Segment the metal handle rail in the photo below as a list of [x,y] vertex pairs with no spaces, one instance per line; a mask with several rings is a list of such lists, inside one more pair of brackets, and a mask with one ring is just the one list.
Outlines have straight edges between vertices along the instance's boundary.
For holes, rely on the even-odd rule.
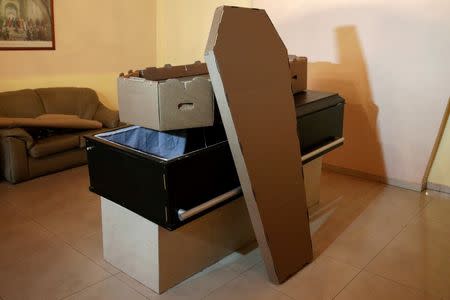
[[[183,221],[200,213],[220,203],[230,199],[230,198],[236,196],[242,192],[241,186],[236,188],[231,190],[225,193],[191,209],[187,210],[179,209],[177,213],[180,221]],[[302,161],[305,161],[333,147],[343,142],[344,142],[344,138],[340,138],[303,156],[301,157]]]
[[307,160],[329,149],[339,144],[344,142],[344,137],[342,137],[332,142],[317,149],[301,157],[302,162]]
[[178,213],[178,217],[180,221],[183,221],[210,208],[235,196],[236,196],[242,192],[241,186],[236,188],[231,190],[206,202],[191,209],[187,210],[179,209],[177,213]]

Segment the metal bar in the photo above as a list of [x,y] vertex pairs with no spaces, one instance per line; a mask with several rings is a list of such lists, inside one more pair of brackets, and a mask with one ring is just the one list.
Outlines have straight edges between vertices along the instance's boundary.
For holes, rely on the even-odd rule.
[[180,221],[183,221],[210,208],[235,196],[241,193],[242,191],[241,187],[237,187],[237,188],[231,190],[200,205],[188,210],[179,209],[177,213]]
[[[181,222],[200,213],[204,211],[241,193],[242,191],[241,186],[234,189],[197,206],[189,210],[179,209],[177,213],[178,213],[178,217]],[[302,161],[305,161],[339,144],[344,142],[344,137],[334,141],[307,154],[302,157]]]
[[301,157],[302,161],[302,162],[307,160],[333,147],[339,144],[344,142],[344,137],[341,138],[336,140],[315,150]]

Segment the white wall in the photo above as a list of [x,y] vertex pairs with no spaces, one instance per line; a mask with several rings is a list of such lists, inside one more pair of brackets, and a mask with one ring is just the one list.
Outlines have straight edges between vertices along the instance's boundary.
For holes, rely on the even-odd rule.
[[278,30],[290,53],[307,56],[310,60],[308,87],[314,89],[337,91],[347,99],[345,130],[346,143],[344,147],[328,155],[326,161],[330,164],[419,185],[422,181],[450,92],[450,0],[400,0],[394,1],[372,0],[308,0],[288,1],[253,0],[254,7],[265,8]]

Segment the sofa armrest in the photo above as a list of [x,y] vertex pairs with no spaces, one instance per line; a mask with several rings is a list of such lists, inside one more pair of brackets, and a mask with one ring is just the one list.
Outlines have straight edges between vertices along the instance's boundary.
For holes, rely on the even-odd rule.
[[102,123],[104,127],[109,128],[113,128],[118,126],[119,122],[119,115],[118,111],[113,110],[109,109],[105,106],[103,104],[99,104],[98,108],[94,116],[94,120],[96,120]]
[[6,137],[0,137],[0,169],[1,175],[5,176],[5,179],[12,183],[17,183],[29,179],[28,157],[26,145],[25,141],[15,137]]
[[34,141],[32,136],[22,128],[13,128],[9,129],[0,129],[0,138],[12,137],[15,138],[19,139],[25,142],[27,150],[28,149],[29,149],[34,145]]

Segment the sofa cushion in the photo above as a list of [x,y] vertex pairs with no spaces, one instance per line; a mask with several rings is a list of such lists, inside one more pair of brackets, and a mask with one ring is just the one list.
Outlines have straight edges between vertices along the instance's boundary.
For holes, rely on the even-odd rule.
[[102,128],[102,123],[98,121],[94,120],[89,120],[77,118],[67,118],[63,119],[55,118],[4,118],[0,117],[0,128],[15,128],[19,127],[30,128],[49,128],[82,129],[95,129]]
[[80,119],[79,116],[75,115],[59,114],[44,114],[37,117],[35,118],[38,119]]
[[44,113],[45,113],[44,107],[38,95],[34,91],[30,89],[25,89],[27,90],[22,90],[6,92],[0,92],[0,117],[21,118],[33,118]]
[[78,148],[80,141],[78,135],[66,134],[57,135],[45,138],[38,140],[34,146],[28,151],[30,156],[34,158],[40,158],[49,155],[69,150],[74,148]]
[[49,114],[61,114],[78,115],[80,118],[92,120],[97,110],[99,103],[100,103],[96,92],[91,89],[83,88],[64,87],[62,88],[49,88],[37,89],[35,90],[41,99],[46,113]]

